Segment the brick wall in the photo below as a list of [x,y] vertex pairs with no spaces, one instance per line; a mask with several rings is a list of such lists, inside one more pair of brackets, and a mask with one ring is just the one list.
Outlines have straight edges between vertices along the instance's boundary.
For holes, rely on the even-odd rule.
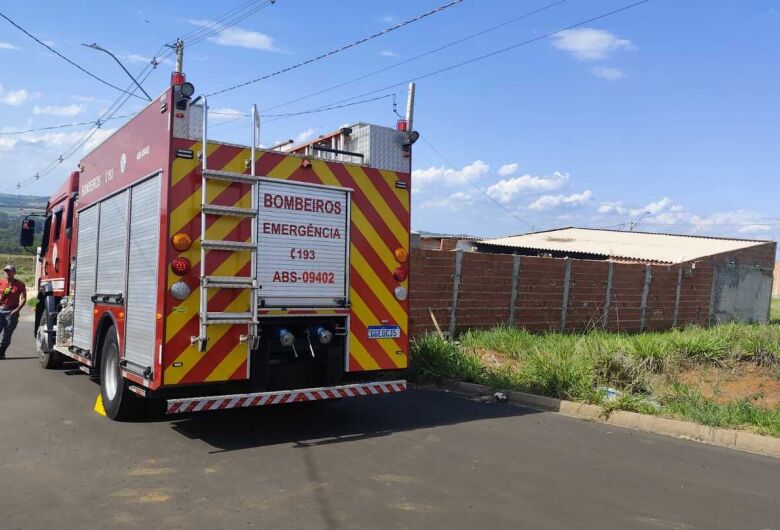
[[[500,324],[513,324],[534,331],[560,330],[573,331],[605,327],[617,331],[661,330],[692,323],[707,325],[714,265],[707,263],[669,266],[582,260],[429,250],[415,248],[411,256],[410,297],[410,335],[414,336],[434,330],[429,307],[445,333],[453,329],[458,333],[468,329],[488,328]],[[457,284],[457,299],[453,299]]]

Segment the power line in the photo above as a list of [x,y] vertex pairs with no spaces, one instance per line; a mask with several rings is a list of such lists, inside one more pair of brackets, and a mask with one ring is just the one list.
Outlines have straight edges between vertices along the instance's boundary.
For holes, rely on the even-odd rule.
[[[246,19],[272,4],[275,4],[276,0],[268,0],[259,6],[252,6],[245,12],[231,19],[225,19],[218,21],[213,21],[205,27],[200,29],[212,28],[207,30],[199,35],[196,34],[191,37],[190,45],[193,45],[220,33]],[[252,4],[257,2],[249,2]]]
[[122,89],[99,77],[81,66],[65,56],[50,46],[33,35],[8,17],[4,13],[0,12],[0,16],[39,44],[58,56],[70,64],[91,77],[107,86],[124,93],[138,98],[144,100],[144,98],[126,90]]
[[433,54],[496,30],[511,24],[530,17],[564,3],[569,0],[559,0],[537,9],[530,11],[501,23],[477,32],[414,56],[404,60],[343,82],[307,95],[296,98],[269,108],[268,110],[274,109],[304,100],[322,94],[365,79]]
[[[0,132],[0,135],[18,135],[36,132],[74,127],[86,125],[95,125],[96,120],[82,122],[44,127],[30,129],[5,132]],[[134,114],[125,114],[127,115],[116,116],[102,121],[117,120],[132,117]]]
[[641,0],[617,9],[615,9],[597,16],[589,18],[568,26],[494,51],[430,72],[396,83],[373,90],[369,91],[344,99],[329,103],[331,105],[338,104],[401,86],[404,86],[411,82],[419,81],[469,64],[477,62],[496,55],[546,39],[561,33],[608,17],[652,1],[650,0]]
[[[94,123],[93,127],[89,130],[69,148],[61,154],[44,168],[33,176],[17,183],[15,188],[20,189],[24,186],[48,175],[61,164],[82,148],[101,128],[104,122],[113,119],[116,112],[127,102],[137,89],[134,83],[130,83],[127,89],[122,91],[124,94],[119,96],[101,115]],[[157,56],[165,47],[161,47],[149,63],[144,68],[138,76],[140,85],[144,82],[158,66]]]
[[258,8],[257,4],[262,0],[250,0],[225,12],[214,19],[208,20],[205,24],[179,36],[181,40],[199,39],[204,35],[215,30],[220,24],[228,22],[232,17],[236,16],[241,17],[239,14],[248,10],[253,14],[255,9],[259,10],[265,7],[269,4],[274,2],[267,0]]
[[[519,221],[530,228],[533,232],[535,230],[534,226],[518,216],[491,196],[484,190],[471,181],[467,176],[463,175],[464,179],[473,187],[494,204],[512,217]],[[435,147],[425,137],[421,135],[420,138],[447,164],[454,169],[455,165],[451,162]]]
[[334,55],[341,52],[352,48],[369,41],[401,28],[445,10],[464,1],[462,0],[454,0],[445,5],[440,6],[429,11],[373,34],[324,53],[312,58],[260,77],[207,94],[209,97],[237,89],[281,74],[301,67]]
[[[488,33],[555,7],[569,0],[559,0],[545,6],[525,13],[501,23],[443,45],[397,63],[324,89],[268,108],[267,110],[272,110],[325,93],[400,66]],[[25,131],[16,131],[4,133],[0,132],[0,135],[11,135],[50,129],[71,127],[79,125],[85,125],[95,123],[93,121],[76,124],[69,124]],[[261,117],[289,117],[319,112],[319,108],[284,114],[262,114]],[[240,11],[253,4],[257,4],[259,0],[253,0],[227,12],[215,20],[212,26],[216,27],[218,21],[223,20],[232,13]],[[224,125],[251,115],[242,113],[222,113],[211,110],[210,114],[235,116],[237,120],[230,120],[216,125]],[[277,0],[266,0],[255,12],[273,3]],[[181,40],[197,34],[199,30],[193,30],[192,32],[182,35]],[[323,110],[332,110],[352,105],[344,105],[342,106],[328,107]],[[360,101],[355,104],[376,100],[373,99]],[[191,45],[203,39],[199,38],[189,44]],[[131,117],[128,115],[114,118],[115,119]],[[385,96],[375,99],[381,99]]]

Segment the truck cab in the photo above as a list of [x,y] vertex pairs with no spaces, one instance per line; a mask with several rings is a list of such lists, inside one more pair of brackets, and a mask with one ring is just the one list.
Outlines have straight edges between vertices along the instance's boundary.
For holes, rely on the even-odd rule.
[[55,365],[62,359],[58,356],[45,354],[53,347],[56,330],[56,320],[62,298],[68,295],[72,280],[71,258],[75,251],[75,211],[78,194],[79,171],[73,171],[65,181],[52,195],[47,203],[40,248],[38,248],[35,284],[38,301],[36,305],[34,330],[41,360],[44,365]]

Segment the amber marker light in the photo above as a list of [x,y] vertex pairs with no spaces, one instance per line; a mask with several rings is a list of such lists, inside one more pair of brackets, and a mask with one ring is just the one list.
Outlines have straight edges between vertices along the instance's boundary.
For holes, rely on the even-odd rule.
[[394,252],[394,256],[396,260],[400,263],[404,263],[407,261],[408,257],[408,252],[403,248],[397,248]]
[[189,249],[192,244],[192,240],[190,236],[184,233],[176,233],[172,238],[172,244],[174,248],[178,251],[185,251]]

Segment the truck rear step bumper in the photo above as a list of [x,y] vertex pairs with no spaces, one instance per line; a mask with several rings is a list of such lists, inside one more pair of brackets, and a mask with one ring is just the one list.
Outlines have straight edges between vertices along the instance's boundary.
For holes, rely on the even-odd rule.
[[406,380],[394,380],[396,381],[362,383],[337,386],[243,394],[171,399],[167,401],[166,414],[173,414],[250,407],[332,399],[393,393],[405,391],[407,387]]

